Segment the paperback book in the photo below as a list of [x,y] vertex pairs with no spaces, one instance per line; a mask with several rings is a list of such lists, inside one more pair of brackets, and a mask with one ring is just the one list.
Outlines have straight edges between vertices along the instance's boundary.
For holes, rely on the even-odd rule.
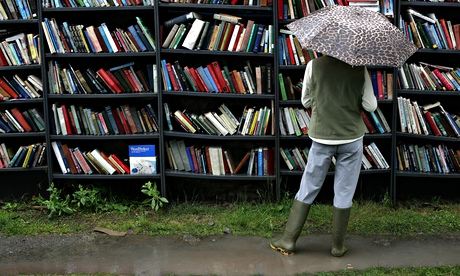
[[155,149],[155,145],[129,145],[129,155],[130,173],[134,175],[150,175],[157,174],[157,162]]

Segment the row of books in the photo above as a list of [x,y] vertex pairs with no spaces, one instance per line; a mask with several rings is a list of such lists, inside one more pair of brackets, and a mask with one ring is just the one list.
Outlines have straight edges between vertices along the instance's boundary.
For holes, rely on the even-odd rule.
[[184,131],[191,133],[204,133],[210,135],[246,135],[255,136],[266,135],[270,133],[272,128],[272,124],[270,120],[273,114],[273,109],[267,106],[258,108],[245,106],[241,117],[237,118],[224,103],[218,109],[220,113],[214,112],[207,112],[199,115],[185,111],[176,110],[172,115],[169,110],[169,106],[165,103],[165,111],[167,123],[170,130],[174,130],[171,121],[171,116],[174,116],[174,118]]
[[436,65],[421,62],[418,64],[405,64],[400,68],[398,68],[399,80],[399,85],[401,89],[434,90],[444,91],[460,91],[460,69],[454,69],[454,68]]
[[43,166],[46,162],[46,147],[45,143],[41,143],[33,144],[25,146],[20,146],[18,150],[15,153],[11,148],[7,148],[3,142],[0,146],[0,169],[5,168],[13,168],[17,167],[28,168]]
[[394,73],[383,70],[371,70],[369,72],[372,83],[373,88],[375,97],[379,100],[388,99],[392,99],[393,97],[393,74]]
[[172,140],[167,143],[166,150],[170,169],[175,170],[195,173],[198,174],[223,175],[234,175],[241,174],[248,175],[265,176],[274,174],[273,155],[273,150],[266,147],[261,147],[253,149],[245,153],[240,162],[234,163],[233,158],[229,150],[214,146],[204,146],[194,145],[186,146],[185,142],[181,140]]
[[366,112],[362,111],[361,114],[362,117],[367,129],[367,133],[374,134],[372,133],[377,133],[381,134],[386,133],[390,133],[391,129],[385,117],[379,107],[378,109],[377,107],[376,111],[372,112]]
[[408,98],[398,97],[398,104],[400,123],[400,128],[402,132],[407,133],[423,135],[448,136],[453,137],[460,137],[460,116],[446,111],[439,102],[432,104],[421,106],[415,101],[411,102]]
[[320,54],[314,51],[308,50],[303,49],[300,44],[300,43],[290,30],[281,29],[278,37],[279,41],[279,65],[305,65],[311,60],[320,56]]
[[20,33],[13,36],[8,37],[2,40],[0,44],[0,66],[12,66],[25,65],[40,64],[40,59],[39,46],[40,44],[38,35],[30,34]]
[[283,101],[292,100],[296,100],[301,98],[303,83],[302,78],[297,81],[293,81],[291,77],[290,76],[286,76],[282,73],[278,73],[278,79],[280,92],[281,100]]
[[255,6],[259,6],[263,7],[272,5],[272,0],[160,0],[161,2],[168,3],[174,3],[199,4],[230,5],[240,5]]
[[363,8],[369,10],[382,13],[385,16],[390,17],[394,17],[394,0],[337,0],[338,4],[340,5],[347,4],[347,1],[349,6],[354,6]]
[[140,18],[136,17],[137,24],[130,25],[126,31],[120,28],[110,31],[106,23],[103,23],[99,26],[89,26],[85,28],[83,25],[69,25],[68,22],[63,22],[59,29],[58,24],[54,18],[50,20],[46,17],[42,23],[43,29],[50,53],[97,53],[104,52],[108,53],[127,52],[142,52],[155,50],[155,42],[149,30]]
[[[161,46],[164,48],[176,49],[182,47],[191,50],[201,50],[241,52],[272,53],[274,46],[273,25],[268,25],[256,23],[252,20],[249,20],[244,24],[241,17],[225,14],[219,14],[217,13],[213,15],[214,23],[208,21],[202,20],[202,16],[194,12],[189,13],[175,18],[165,22],[165,27],[175,22]],[[193,19],[193,23],[186,23]]]
[[215,61],[205,66],[193,67],[182,67],[177,60],[172,64],[162,60],[161,63],[163,86],[167,91],[189,91],[215,93],[261,94],[272,93],[272,84],[271,82],[272,68],[270,64],[257,66],[253,67],[248,60],[245,66],[239,70],[234,69],[230,71],[227,65],[221,66],[219,62]]
[[389,169],[390,167],[385,158],[382,154],[377,146],[374,142],[373,142],[368,145],[364,146],[363,155],[362,165],[365,170],[370,169]]
[[133,6],[154,6],[154,0],[69,0],[43,0],[43,8],[59,8],[82,7],[112,7]]
[[42,97],[41,93],[43,90],[42,82],[41,79],[34,75],[28,75],[27,78],[22,78],[16,74],[11,77],[0,77],[0,101],[12,99],[29,99],[38,98]]
[[398,167],[399,171],[406,171],[430,173],[440,173],[444,174],[455,173],[460,173],[460,150],[449,147],[445,145],[427,145],[405,144],[397,145]]
[[291,136],[293,135],[298,136],[307,135],[310,123],[311,109],[307,110],[303,108],[284,107],[280,109],[280,132],[282,136]]
[[50,61],[48,67],[49,89],[49,94],[109,94],[150,92],[157,93],[157,88],[156,84],[157,78],[157,68],[155,64],[146,65],[146,71],[143,70],[133,62],[131,62],[110,68],[100,68],[95,71],[91,68],[83,69],[76,69],[70,64],[63,66],[57,61]]
[[408,39],[414,43],[419,48],[442,49],[460,49],[460,24],[455,24],[448,20],[442,18],[438,19],[434,13],[427,13],[426,15],[418,12],[412,9],[407,9],[408,21],[404,21],[401,17],[400,27],[405,33]]
[[62,173],[65,174],[85,174],[89,175],[94,174],[103,174],[107,175],[120,174],[156,174],[156,156],[155,145],[129,145],[129,167],[117,154],[109,154],[97,149],[89,151],[83,151],[78,147],[72,148],[59,142],[52,142],[51,144],[56,158]]
[[5,133],[28,132],[40,132],[45,130],[45,123],[41,114],[34,108],[22,111],[22,112],[17,108],[11,108],[13,109],[0,111],[0,133]]
[[58,135],[107,135],[130,134],[135,134],[152,133],[158,131],[158,126],[156,114],[150,103],[142,107],[138,107],[126,105],[115,107],[107,106],[102,109],[86,108],[81,106],[69,105],[71,106],[53,104],[52,107],[55,128],[54,133]]
[[36,0],[4,0],[0,2],[0,20],[7,20],[28,19],[37,18],[37,13]]

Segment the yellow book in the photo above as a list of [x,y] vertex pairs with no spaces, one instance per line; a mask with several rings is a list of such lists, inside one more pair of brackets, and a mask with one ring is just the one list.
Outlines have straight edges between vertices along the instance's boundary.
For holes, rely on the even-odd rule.
[[34,147],[34,145],[29,145],[27,151],[26,156],[22,165],[23,168],[27,168],[28,163],[33,149]]
[[87,53],[90,53],[91,52],[86,40],[82,29],[82,25],[77,26],[78,32],[83,42]]
[[2,20],[7,20],[8,18],[8,17],[5,10],[3,6],[4,5],[0,3],[0,13],[2,17]]
[[254,134],[254,130],[257,122],[258,120],[259,115],[259,111],[256,111],[254,116],[253,117],[251,124],[250,130],[249,131],[249,135],[253,135]]
[[27,39],[28,45],[30,52],[30,56],[32,61],[36,61],[38,58],[38,52],[33,42],[33,34],[27,34]]

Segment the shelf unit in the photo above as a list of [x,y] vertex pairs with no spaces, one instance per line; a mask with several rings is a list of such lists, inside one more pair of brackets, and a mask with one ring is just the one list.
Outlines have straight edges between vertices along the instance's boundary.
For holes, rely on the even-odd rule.
[[[275,196],[279,200],[281,192],[281,181],[288,177],[298,182],[301,172],[287,170],[283,168],[279,152],[280,146],[292,143],[309,144],[309,137],[287,137],[279,135],[279,111],[281,107],[301,105],[299,100],[281,101],[277,79],[278,73],[303,75],[306,66],[279,65],[278,38],[278,29],[294,20],[278,20],[276,0],[272,7],[166,3],[156,1],[154,6],[139,6],[92,8],[43,8],[38,4],[38,18],[33,20],[16,20],[0,21],[5,28],[14,25],[36,26],[42,41],[41,50],[41,65],[0,67],[0,74],[12,72],[33,72],[42,76],[45,91],[42,99],[0,102],[1,109],[19,105],[43,106],[46,124],[51,125],[50,109],[52,104],[61,102],[85,104],[89,102],[99,104],[109,104],[113,101],[127,103],[134,101],[143,101],[156,107],[160,133],[148,134],[102,136],[80,135],[61,136],[50,133],[50,127],[43,133],[0,135],[0,140],[23,137],[29,139],[44,139],[47,144],[47,166],[29,170],[48,172],[48,181],[74,181],[137,180],[153,179],[159,183],[163,194],[168,194],[170,179],[196,179],[214,181],[249,181],[270,182],[274,184]],[[262,18],[271,24],[275,33],[275,48],[272,54],[248,53],[244,52],[174,50],[161,48],[160,28],[168,13],[178,15],[189,12],[208,13],[220,12],[238,15],[247,18]],[[139,14],[153,18],[153,25],[149,23],[148,26],[155,39],[156,52],[126,53],[78,53],[52,54],[48,53],[41,24],[44,18],[64,18],[77,15],[81,17],[83,22],[96,24],[104,21],[113,15],[129,17],[133,17]],[[194,134],[167,130],[163,114],[163,103],[181,101],[196,102],[219,101],[228,103],[255,102],[268,105],[273,99],[275,106],[275,136],[216,136],[201,134]],[[272,94],[254,95],[246,95],[223,93],[210,93],[186,91],[177,92],[162,90],[160,60],[179,59],[184,66],[190,61],[213,60],[234,60],[268,63],[272,65]],[[59,95],[48,93],[47,64],[51,59],[67,63],[83,61],[95,67],[106,61],[122,61],[132,59],[146,61],[157,65],[158,81],[155,85],[159,93],[138,93],[116,94]],[[166,165],[165,144],[169,139],[182,139],[188,142],[207,143],[242,143],[250,145],[269,145],[274,147],[275,176],[226,175],[222,176],[202,175],[169,170]],[[52,140],[73,143],[80,141],[103,144],[120,143],[126,145],[130,143],[147,142],[157,144],[158,174],[150,176],[116,175],[59,175],[51,145]],[[389,150],[381,153],[389,157],[391,169],[385,170],[362,170],[361,174],[369,178],[388,178],[388,186],[394,202],[397,198],[397,181],[401,176],[405,179],[425,177],[456,178],[459,174],[447,175],[438,175],[404,172],[398,172],[395,167],[397,163],[395,146],[402,139],[410,139],[423,142],[431,141],[453,143],[459,142],[454,138],[446,137],[416,136],[398,132],[398,113],[396,101],[397,96],[432,97],[441,100],[459,99],[460,92],[404,90],[398,90],[395,83],[393,100],[379,100],[379,105],[391,114],[391,133],[366,135],[365,140],[389,145]],[[395,1],[395,22],[399,22],[399,17],[406,7],[440,8],[442,12],[451,10],[457,13],[460,3],[408,2]],[[460,51],[421,49],[413,57],[418,59],[428,56],[442,59],[457,58]],[[396,80],[397,71],[386,67],[372,67],[372,69],[393,71]],[[6,169],[0,172],[23,172],[29,169]]]

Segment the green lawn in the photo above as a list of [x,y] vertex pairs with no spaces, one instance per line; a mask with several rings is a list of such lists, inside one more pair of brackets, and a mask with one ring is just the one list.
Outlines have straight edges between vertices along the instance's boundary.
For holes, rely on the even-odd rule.
[[[386,275],[399,276],[448,276],[453,276],[460,275],[460,266],[443,266],[439,267],[422,267],[416,268],[412,267],[404,268],[372,268],[364,270],[349,270],[334,272],[326,272],[314,274],[320,276],[382,276]],[[308,273],[303,275],[309,275]]]
[[[89,232],[96,226],[105,227],[121,231],[130,231],[135,234],[160,235],[177,235],[188,234],[202,236],[221,234],[228,228],[234,235],[244,235],[270,237],[273,232],[281,231],[289,212],[291,200],[284,200],[279,203],[262,203],[258,204],[244,203],[239,203],[219,205],[207,204],[173,204],[157,213],[150,211],[145,207],[133,206],[124,211],[91,213],[81,212],[49,220],[46,212],[32,209],[30,204],[5,205],[0,208],[0,233],[4,235],[31,235],[55,233],[59,234]],[[393,235],[398,236],[441,235],[449,233],[460,234],[460,204],[406,204],[406,207],[393,208],[380,203],[368,202],[354,203],[348,233],[362,235]],[[305,231],[312,233],[330,233],[330,224],[332,217],[332,206],[319,204],[312,207]]]

